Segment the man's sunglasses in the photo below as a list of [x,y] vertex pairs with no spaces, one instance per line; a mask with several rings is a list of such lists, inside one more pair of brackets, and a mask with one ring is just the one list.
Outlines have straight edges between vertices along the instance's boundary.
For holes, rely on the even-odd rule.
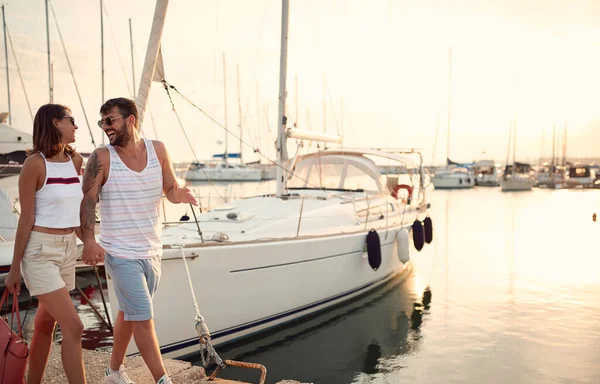
[[126,118],[130,116],[130,115],[126,116],[108,117],[107,117],[98,121],[97,123],[100,128],[103,128],[104,125],[108,126],[112,126],[112,125],[116,119],[122,118]]
[[70,119],[70,120],[73,126],[74,124],[75,126],[75,121],[74,117],[70,116],[65,116],[59,119],[62,119],[60,120],[65,119]]

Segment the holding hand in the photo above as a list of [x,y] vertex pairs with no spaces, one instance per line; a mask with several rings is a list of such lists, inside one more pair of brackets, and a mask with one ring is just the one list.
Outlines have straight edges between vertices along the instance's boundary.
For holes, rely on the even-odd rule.
[[95,241],[93,242],[84,243],[84,245],[82,257],[82,261],[87,264],[93,266],[101,262],[103,262],[105,254],[105,250],[98,244]]
[[19,268],[11,268],[5,279],[5,286],[11,294],[19,295],[21,287],[21,276]]

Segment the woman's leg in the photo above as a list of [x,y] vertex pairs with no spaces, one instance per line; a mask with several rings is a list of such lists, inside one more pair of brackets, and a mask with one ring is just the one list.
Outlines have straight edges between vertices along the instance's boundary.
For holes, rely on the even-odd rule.
[[52,316],[46,311],[42,303],[39,303],[36,313],[34,324],[34,333],[30,344],[29,365],[28,378],[27,382],[30,384],[37,384],[41,383],[44,373],[51,347],[56,322]]
[[85,372],[82,356],[82,350],[81,341],[83,330],[83,325],[76,311],[66,288],[60,288],[62,289],[38,296],[39,301],[47,312],[57,321],[60,326],[63,338],[62,341],[61,352],[63,365],[69,384],[75,384],[86,383]]

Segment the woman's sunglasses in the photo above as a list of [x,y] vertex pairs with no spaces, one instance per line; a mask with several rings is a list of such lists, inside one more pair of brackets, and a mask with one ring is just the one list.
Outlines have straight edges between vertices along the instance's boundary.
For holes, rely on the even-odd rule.
[[98,121],[97,123],[100,128],[103,128],[104,125],[108,126],[112,126],[112,125],[116,119],[130,117],[128,116],[118,116],[116,117],[107,117]]
[[75,121],[74,117],[70,116],[65,116],[60,119],[70,119],[71,122],[73,126],[74,124],[75,126]]

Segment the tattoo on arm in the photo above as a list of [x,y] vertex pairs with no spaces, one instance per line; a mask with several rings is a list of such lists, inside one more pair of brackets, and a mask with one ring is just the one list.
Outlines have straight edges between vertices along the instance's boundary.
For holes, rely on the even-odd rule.
[[[83,191],[85,195],[96,186],[99,184],[97,178],[100,173],[102,169],[102,162],[99,160],[96,152],[93,152],[88,160],[84,174],[83,181]],[[97,195],[99,195],[99,187],[98,189]]]
[[103,166],[101,161],[99,160],[96,152],[93,152],[89,159],[84,173],[82,190],[83,188],[84,198],[81,205],[81,225],[84,230],[89,230],[93,232],[96,220],[95,213],[95,208],[101,189],[101,179],[100,174]]
[[81,223],[82,229],[87,230],[94,231],[96,219],[95,221],[95,212],[96,200],[93,198],[85,198],[82,202],[81,209]]

